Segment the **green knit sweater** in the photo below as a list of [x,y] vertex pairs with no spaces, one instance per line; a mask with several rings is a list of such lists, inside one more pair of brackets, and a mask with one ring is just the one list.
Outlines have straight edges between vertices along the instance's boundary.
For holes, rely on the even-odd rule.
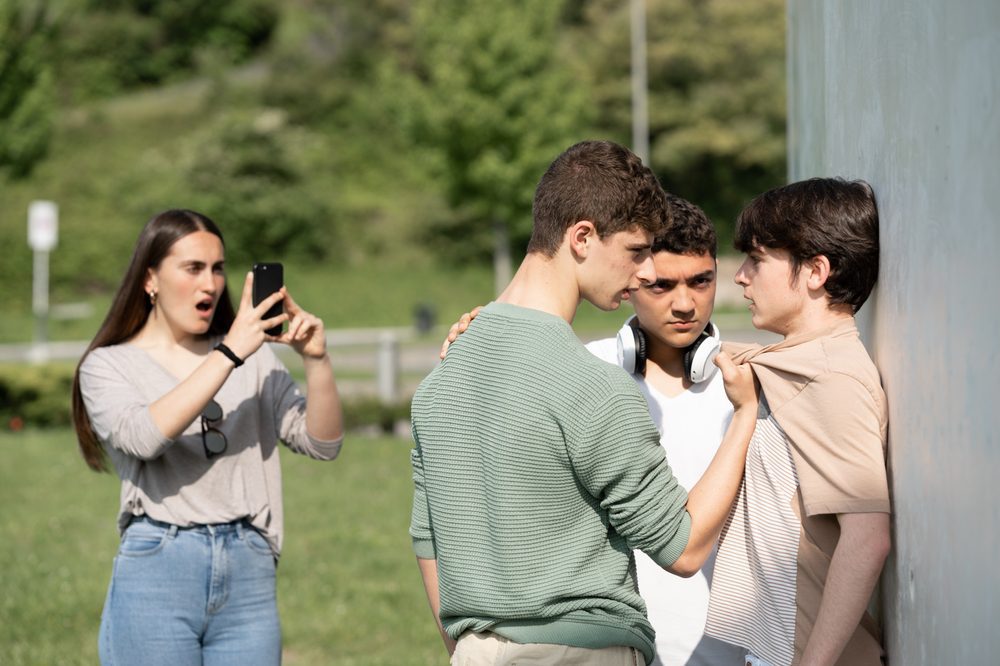
[[672,475],[644,400],[626,373],[588,353],[565,321],[544,312],[492,302],[449,350],[447,357],[422,383],[412,402],[414,498],[410,531],[418,558],[437,559],[442,623],[454,639],[466,631],[492,631],[517,642],[551,643],[592,648],[621,645],[637,647],[652,661],[654,633],[637,590],[631,548],[641,549],[662,565],[672,564],[685,548],[690,528],[685,492]]

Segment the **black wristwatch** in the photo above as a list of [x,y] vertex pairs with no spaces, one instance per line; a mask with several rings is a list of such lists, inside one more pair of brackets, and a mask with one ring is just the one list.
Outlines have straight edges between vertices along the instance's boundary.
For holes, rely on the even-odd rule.
[[220,341],[213,349],[220,352],[233,362],[234,368],[238,368],[244,364],[244,360],[239,358],[230,348]]

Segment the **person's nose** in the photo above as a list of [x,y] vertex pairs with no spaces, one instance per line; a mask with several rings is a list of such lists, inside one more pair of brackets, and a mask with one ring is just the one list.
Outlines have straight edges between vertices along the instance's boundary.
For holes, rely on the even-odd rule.
[[212,270],[203,270],[200,276],[199,288],[206,293],[214,295],[218,289],[216,282],[215,275]]
[[650,284],[656,280],[655,266],[654,265],[652,254],[650,252],[641,262],[636,272],[636,277],[642,284]]
[[749,281],[746,274],[747,264],[749,257],[742,262],[737,271],[734,277],[734,282],[738,285],[745,287],[749,284]]
[[674,297],[671,306],[676,315],[684,317],[693,313],[695,309],[695,304],[690,291],[686,286],[680,285],[675,289]]

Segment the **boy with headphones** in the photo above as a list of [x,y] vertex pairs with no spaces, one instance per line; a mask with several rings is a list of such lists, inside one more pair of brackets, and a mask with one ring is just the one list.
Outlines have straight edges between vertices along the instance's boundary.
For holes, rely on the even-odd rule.
[[[660,442],[680,484],[689,489],[699,480],[714,456],[734,411],[711,361],[719,347],[719,330],[710,322],[717,287],[716,235],[712,224],[698,206],[667,193],[667,222],[654,238],[652,249],[656,279],[641,286],[630,298],[636,314],[627,321],[616,337],[591,342],[585,346],[600,359],[620,365],[630,373],[644,397],[661,436]],[[666,666],[720,666],[742,664],[743,649],[704,635],[715,554],[690,578],[680,578],[666,571],[642,552],[635,552],[639,588],[656,633],[657,663]]]
[[748,254],[735,279],[743,287],[755,327],[784,336],[780,343],[745,350],[736,359],[750,364],[761,385],[760,413],[748,453],[745,476],[730,519],[719,540],[706,633],[747,648],[747,666],[880,666],[883,655],[878,627],[866,608],[890,547],[890,501],[885,463],[887,411],[879,374],[859,338],[853,316],[869,296],[877,277],[879,260],[878,215],[873,192],[867,182],[815,177],[763,193],[746,206],[737,220],[735,247]]

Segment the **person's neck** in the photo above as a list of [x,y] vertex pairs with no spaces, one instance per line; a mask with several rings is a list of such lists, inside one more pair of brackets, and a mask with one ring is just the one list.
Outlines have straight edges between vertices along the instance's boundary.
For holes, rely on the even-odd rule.
[[683,354],[684,350],[673,347],[655,339],[651,336],[647,336],[647,358],[645,374],[646,382],[668,397],[675,397],[691,387],[691,383],[686,378],[684,374]]
[[568,272],[559,256],[549,258],[537,253],[528,253],[509,284],[497,298],[498,302],[539,310],[554,315],[572,324],[580,299],[580,293],[574,276]]
[[853,320],[853,312],[849,305],[837,305],[814,308],[801,314],[784,333],[785,339],[810,335],[820,331],[826,330],[846,321]]
[[176,351],[181,349],[194,353],[204,353],[207,342],[205,336],[198,336],[179,330],[173,327],[155,312],[151,312],[146,322],[130,342],[139,347],[147,349],[156,349],[167,352]]

